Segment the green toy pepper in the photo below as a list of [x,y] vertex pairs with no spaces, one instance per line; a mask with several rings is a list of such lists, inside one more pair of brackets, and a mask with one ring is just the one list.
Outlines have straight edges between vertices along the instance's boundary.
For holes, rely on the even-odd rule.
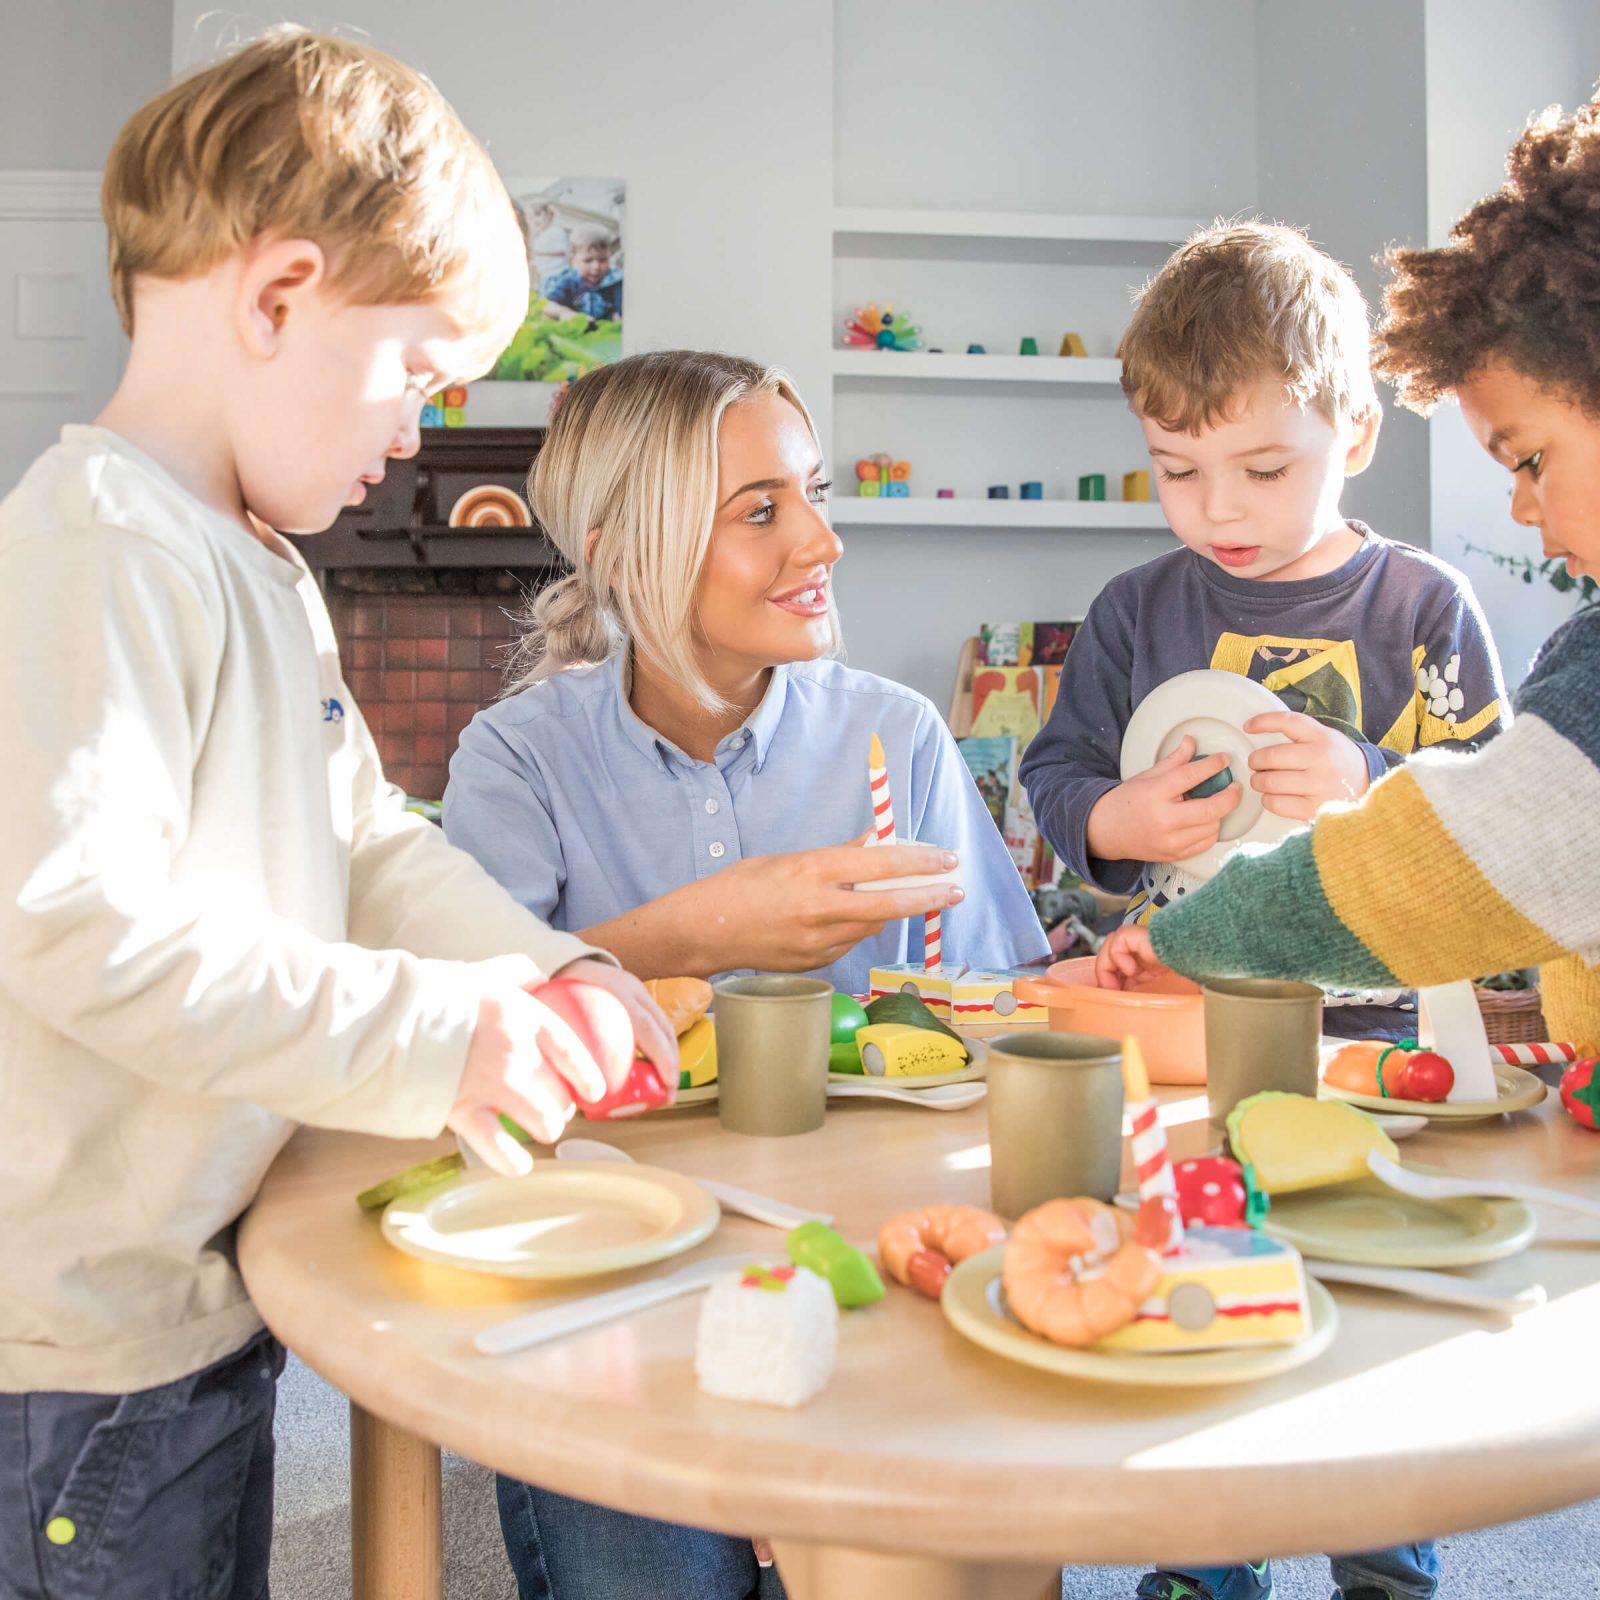
[[885,1288],[870,1259],[831,1228],[817,1221],[807,1221],[787,1234],[787,1252],[792,1263],[807,1268],[828,1282],[839,1305],[848,1308],[872,1303],[885,1297]]

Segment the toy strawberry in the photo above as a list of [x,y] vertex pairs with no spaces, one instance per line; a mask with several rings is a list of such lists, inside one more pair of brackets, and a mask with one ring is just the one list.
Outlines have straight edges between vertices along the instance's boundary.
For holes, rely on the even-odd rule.
[[1573,1063],[1566,1068],[1560,1081],[1560,1095],[1564,1108],[1580,1126],[1590,1130],[1600,1129],[1600,1083],[1595,1075],[1600,1065],[1600,1058],[1586,1058]]

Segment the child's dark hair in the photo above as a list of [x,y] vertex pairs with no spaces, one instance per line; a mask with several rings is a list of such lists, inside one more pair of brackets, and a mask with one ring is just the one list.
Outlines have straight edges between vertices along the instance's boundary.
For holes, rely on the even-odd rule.
[[1436,249],[1393,249],[1384,258],[1394,274],[1376,337],[1374,370],[1394,383],[1400,403],[1425,416],[1489,360],[1503,361],[1531,380],[1600,417],[1600,105],[1599,99],[1564,119],[1554,107],[1532,121],[1509,155],[1505,187],[1475,204],[1453,227],[1450,244]]

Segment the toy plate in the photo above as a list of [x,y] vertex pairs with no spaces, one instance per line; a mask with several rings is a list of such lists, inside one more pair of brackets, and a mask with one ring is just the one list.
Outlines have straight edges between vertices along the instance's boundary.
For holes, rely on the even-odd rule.
[[1427,1102],[1401,1098],[1372,1096],[1321,1083],[1318,1097],[1340,1100],[1375,1113],[1417,1115],[1440,1121],[1472,1121],[1529,1109],[1541,1103],[1548,1091],[1547,1085],[1532,1073],[1506,1064],[1496,1064],[1493,1069],[1498,1093],[1497,1101]]
[[1287,710],[1283,702],[1262,685],[1231,671],[1200,670],[1183,673],[1161,684],[1141,701],[1127,724],[1121,748],[1120,771],[1124,780],[1144,772],[1175,749],[1186,734],[1194,737],[1199,755],[1227,753],[1233,778],[1241,787],[1241,803],[1222,821],[1219,842],[1204,851],[1171,864],[1190,880],[1207,881],[1240,844],[1271,844],[1302,824],[1265,811],[1259,794],[1250,785],[1249,756],[1258,749],[1285,742],[1281,734],[1247,734],[1241,725],[1257,715]]
[[[911,1091],[983,1080],[987,1077],[988,1047],[982,1039],[963,1037],[962,1042],[972,1057],[964,1068],[956,1072],[911,1076],[883,1076],[829,1072],[829,1083],[878,1085]],[[718,1098],[718,1083],[714,1082],[685,1090],[680,1090],[672,1107],[663,1108],[664,1112],[686,1107],[715,1103]]]
[[614,1272],[678,1254],[703,1241],[716,1227],[721,1213],[716,1202],[703,1188],[679,1174],[645,1165],[621,1165],[611,1162],[539,1162],[527,1177],[467,1174],[393,1201],[382,1216],[383,1235],[395,1247],[422,1260],[502,1276],[533,1279],[571,1279]]
[[[1473,1265],[1517,1254],[1532,1243],[1538,1227],[1534,1213],[1524,1201],[1482,1198],[1433,1201],[1406,1196],[1371,1177],[1272,1197],[1263,1230],[1313,1258],[1352,1264],[1394,1267],[1449,1268]],[[1431,1166],[1406,1161],[1406,1170],[1442,1176],[1460,1176]]]
[[1188,1387],[1236,1384],[1269,1378],[1307,1363],[1326,1350],[1337,1332],[1338,1312],[1330,1295],[1318,1282],[1307,1280],[1312,1326],[1307,1336],[1296,1344],[1191,1352],[1135,1352],[1059,1346],[1025,1329],[1005,1308],[1001,1275],[1005,1247],[1002,1243],[960,1263],[946,1281],[940,1303],[947,1320],[960,1334],[1001,1357],[1064,1377],[1121,1385]]

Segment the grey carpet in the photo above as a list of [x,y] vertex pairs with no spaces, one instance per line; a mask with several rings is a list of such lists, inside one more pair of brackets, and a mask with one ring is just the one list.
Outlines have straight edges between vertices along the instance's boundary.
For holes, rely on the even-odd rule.
[[[271,1577],[274,1600],[350,1600],[347,1402],[292,1358],[279,1390],[276,1536]],[[1575,1600],[1600,1594],[1600,1502],[1592,1502],[1554,1515],[1443,1540],[1445,1571],[1440,1600]],[[503,1553],[489,1472],[471,1463],[446,1455],[443,1487],[446,1600],[516,1600],[514,1583]],[[1065,1600],[1131,1600],[1138,1568],[1071,1568],[1064,1586]],[[1330,1590],[1325,1559],[1307,1557],[1275,1564],[1276,1600],[1326,1600]]]

